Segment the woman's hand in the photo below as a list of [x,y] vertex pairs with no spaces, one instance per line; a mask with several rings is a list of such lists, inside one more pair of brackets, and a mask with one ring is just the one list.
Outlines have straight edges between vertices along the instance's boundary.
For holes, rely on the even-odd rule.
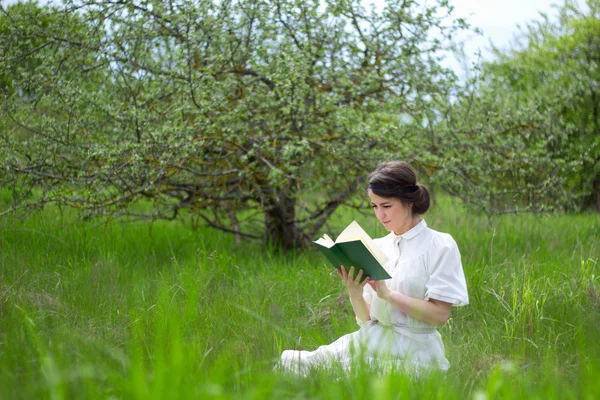
[[377,294],[377,296],[383,300],[388,301],[390,300],[392,293],[392,292],[386,284],[384,280],[378,280],[376,281],[370,281],[368,282],[369,284]]
[[342,279],[348,291],[351,298],[362,298],[363,292],[363,288],[366,284],[368,282],[368,278],[361,283],[361,279],[364,271],[361,269],[357,275],[354,279],[354,266],[351,266],[348,272],[343,265],[338,269],[336,270],[338,274]]

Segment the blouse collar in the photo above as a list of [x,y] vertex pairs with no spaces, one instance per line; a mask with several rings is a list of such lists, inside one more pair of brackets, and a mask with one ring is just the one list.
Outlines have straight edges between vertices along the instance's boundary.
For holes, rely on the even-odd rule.
[[401,239],[408,240],[409,240],[415,237],[427,227],[427,225],[424,219],[420,219],[422,220],[413,227],[406,232],[400,235],[396,235],[393,231],[390,234],[392,238],[395,243],[400,241]]

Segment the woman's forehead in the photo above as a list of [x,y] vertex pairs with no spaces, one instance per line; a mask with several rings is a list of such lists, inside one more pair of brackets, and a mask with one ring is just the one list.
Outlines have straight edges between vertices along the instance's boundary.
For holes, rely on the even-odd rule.
[[400,202],[400,200],[393,197],[383,197],[379,196],[374,193],[373,193],[371,189],[368,189],[368,194],[372,203],[380,204],[381,203],[387,203],[385,202],[391,203],[396,202]]

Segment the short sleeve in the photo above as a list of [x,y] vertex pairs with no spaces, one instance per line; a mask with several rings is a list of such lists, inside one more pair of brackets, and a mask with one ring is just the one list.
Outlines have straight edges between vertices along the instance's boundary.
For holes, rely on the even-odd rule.
[[445,234],[432,244],[432,249],[430,269],[430,276],[426,286],[425,300],[434,299],[450,303],[455,306],[460,306],[467,305],[469,301],[465,277],[462,266],[460,253],[457,245],[453,238],[449,235]]

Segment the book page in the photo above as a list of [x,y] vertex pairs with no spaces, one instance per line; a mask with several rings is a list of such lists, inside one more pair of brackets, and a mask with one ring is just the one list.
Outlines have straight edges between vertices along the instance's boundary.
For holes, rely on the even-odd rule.
[[353,241],[354,240],[358,240],[362,241],[365,246],[378,261],[383,265],[388,261],[388,259],[375,243],[359,224],[355,221],[354,221],[340,233],[336,240],[336,243]]
[[315,243],[325,247],[328,248],[332,247],[335,243],[334,242],[328,235],[324,234],[323,237],[320,238],[313,242]]

